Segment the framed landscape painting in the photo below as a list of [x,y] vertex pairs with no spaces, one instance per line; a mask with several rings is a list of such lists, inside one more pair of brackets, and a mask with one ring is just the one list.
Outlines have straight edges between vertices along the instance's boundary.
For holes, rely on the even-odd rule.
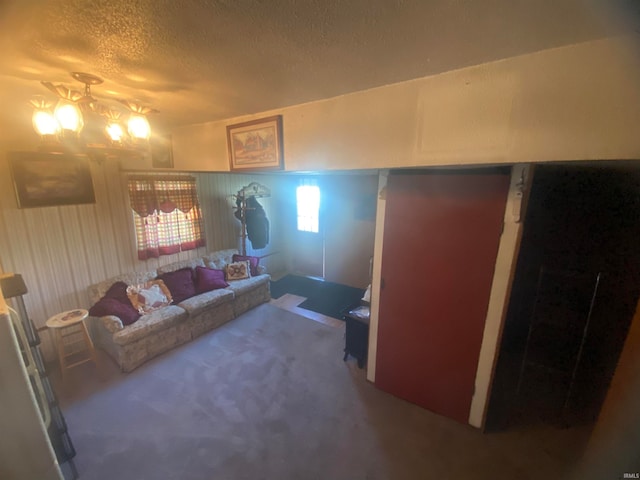
[[227,126],[227,138],[231,171],[279,170],[283,168],[282,125],[282,115]]
[[9,161],[12,174],[19,208],[26,208],[96,203],[90,168],[87,157],[74,155],[30,152],[9,152]]

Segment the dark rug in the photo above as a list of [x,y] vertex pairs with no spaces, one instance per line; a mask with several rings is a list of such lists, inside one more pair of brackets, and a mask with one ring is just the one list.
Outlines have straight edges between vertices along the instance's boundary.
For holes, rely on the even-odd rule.
[[271,297],[275,299],[279,298],[283,295],[288,293],[309,298],[314,292],[318,288],[318,284],[323,283],[322,281],[312,279],[307,277],[292,275],[287,275],[276,281],[271,281],[270,287]]
[[307,299],[298,306],[301,308],[313,311],[331,317],[338,319],[342,319],[342,312],[353,305],[357,305],[364,294],[365,290],[335,283],[312,279],[311,278],[292,275],[288,275],[277,281],[271,283],[271,294],[272,298],[278,298],[286,293],[306,297]]
[[83,389],[92,384],[92,391],[63,408],[77,453],[76,462],[81,480],[387,480],[443,479],[464,478],[496,480],[561,478],[564,469],[583,444],[574,429],[538,431],[526,438],[521,431],[491,436],[429,412],[377,390],[353,361],[342,362],[344,329],[327,326],[266,304],[256,308],[202,336],[155,359],[127,375],[110,368],[109,379],[93,375],[82,384]]

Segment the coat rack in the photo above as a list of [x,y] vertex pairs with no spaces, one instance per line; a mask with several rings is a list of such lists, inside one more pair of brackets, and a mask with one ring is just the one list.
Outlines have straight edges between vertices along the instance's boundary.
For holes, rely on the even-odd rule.
[[236,201],[236,210],[235,215],[241,222],[241,254],[246,256],[246,240],[247,236],[246,219],[246,212],[249,210],[253,210],[253,208],[247,206],[247,201],[250,197],[259,198],[266,198],[271,196],[271,192],[269,188],[256,182],[253,182],[238,191],[234,197]]

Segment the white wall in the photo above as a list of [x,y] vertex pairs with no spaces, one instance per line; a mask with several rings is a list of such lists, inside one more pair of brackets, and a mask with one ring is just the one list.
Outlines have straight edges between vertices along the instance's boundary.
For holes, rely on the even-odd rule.
[[334,98],[238,118],[186,127],[173,131],[176,168],[193,170],[228,171],[226,125],[275,114],[283,114],[285,169],[291,171],[335,170],[465,164],[531,162],[563,160],[640,158],[640,136],[636,133],[640,120],[640,75],[639,34],[631,37],[604,39],[548,50],[346,95]]
[[369,274],[370,260],[373,254],[378,175],[363,174],[361,175],[328,175],[324,184],[324,196],[326,200],[325,229],[325,280],[364,289],[370,283]]

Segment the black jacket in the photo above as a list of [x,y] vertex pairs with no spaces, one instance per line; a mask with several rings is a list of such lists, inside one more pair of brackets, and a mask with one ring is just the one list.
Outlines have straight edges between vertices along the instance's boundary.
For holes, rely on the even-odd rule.
[[[260,249],[265,248],[269,241],[269,222],[263,208],[258,202],[254,196],[249,196],[246,201],[245,219],[246,223],[247,235],[254,249]],[[241,219],[241,201],[238,197],[236,204],[238,208],[235,213],[236,218]]]

